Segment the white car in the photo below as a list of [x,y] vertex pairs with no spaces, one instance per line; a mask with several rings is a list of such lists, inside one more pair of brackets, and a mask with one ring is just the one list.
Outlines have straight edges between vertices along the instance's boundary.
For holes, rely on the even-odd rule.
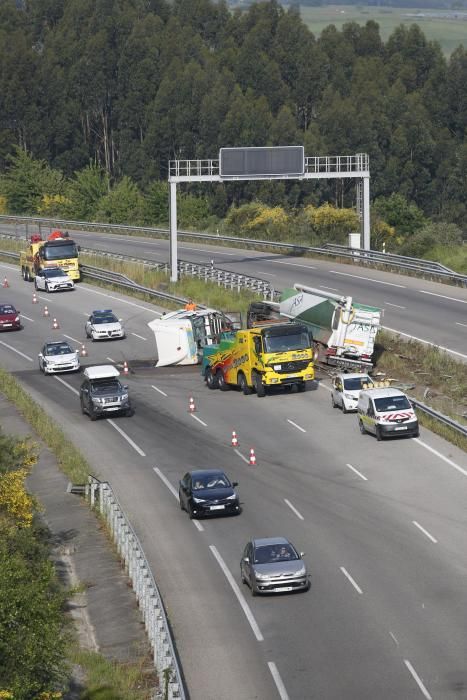
[[35,290],[44,290],[47,292],[59,291],[74,290],[75,286],[73,281],[63,269],[56,267],[58,268],[50,268],[39,270],[34,278]]
[[39,362],[39,369],[46,374],[51,374],[65,372],[76,372],[80,370],[79,352],[72,349],[66,341],[53,341],[51,342],[46,342],[38,356]]
[[357,410],[358,399],[361,390],[365,388],[371,388],[373,385],[373,381],[369,375],[364,373],[341,373],[333,379],[331,396],[331,400],[333,408],[341,407],[344,413]]
[[86,336],[94,341],[99,340],[118,339],[125,338],[125,332],[122,323],[122,319],[117,318],[110,309],[105,310],[96,310],[91,313],[85,325],[85,330]]

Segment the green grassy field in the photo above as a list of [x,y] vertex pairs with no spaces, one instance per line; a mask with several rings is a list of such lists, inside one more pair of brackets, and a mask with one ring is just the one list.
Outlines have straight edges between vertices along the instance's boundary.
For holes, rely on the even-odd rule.
[[[317,37],[326,26],[333,24],[340,30],[345,23],[354,22],[363,25],[370,20],[374,20],[379,24],[381,37],[386,41],[395,28],[401,24],[408,26],[416,22],[427,38],[439,42],[445,54],[450,55],[455,48],[462,44],[467,49],[467,19],[456,18],[452,12],[452,19],[445,17],[432,17],[433,14],[447,14],[447,11],[367,6],[352,6],[329,5],[320,7],[307,7],[301,6],[300,11],[303,20]],[[420,17],[425,13],[429,13],[431,17]]]

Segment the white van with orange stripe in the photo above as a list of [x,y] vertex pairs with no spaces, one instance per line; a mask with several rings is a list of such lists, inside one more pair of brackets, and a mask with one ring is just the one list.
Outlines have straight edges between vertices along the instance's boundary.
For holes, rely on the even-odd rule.
[[419,424],[413,407],[407,396],[400,390],[388,387],[384,388],[375,388],[362,390],[359,395],[357,408],[359,428],[362,434],[373,433],[379,441],[386,437],[408,436],[419,437]]

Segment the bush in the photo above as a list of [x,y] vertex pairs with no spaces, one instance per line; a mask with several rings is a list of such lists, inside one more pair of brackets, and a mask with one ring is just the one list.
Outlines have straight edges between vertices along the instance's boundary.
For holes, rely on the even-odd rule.
[[432,223],[425,226],[408,238],[401,247],[400,254],[416,257],[424,257],[430,250],[436,246],[441,246],[445,248],[450,248],[462,244],[462,231],[456,224],[441,223]]

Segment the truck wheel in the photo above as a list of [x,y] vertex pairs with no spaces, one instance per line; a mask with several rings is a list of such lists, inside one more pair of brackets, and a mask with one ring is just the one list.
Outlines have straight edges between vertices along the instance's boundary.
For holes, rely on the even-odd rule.
[[21,268],[21,275],[23,279],[24,281],[25,279],[25,269],[23,265]]
[[261,377],[257,372],[253,376],[253,382],[258,398],[261,398],[265,396],[266,392],[266,390]]
[[376,437],[377,441],[382,441],[382,434],[379,426],[376,426]]
[[362,421],[360,419],[359,422],[359,428],[362,435],[364,435],[366,434],[366,430],[365,429]]
[[219,386],[217,378],[213,373],[211,368],[207,368],[205,375],[205,377],[206,383],[209,389],[214,390],[219,388]]
[[237,383],[244,395],[249,395],[253,392],[251,388],[248,384],[245,376],[243,372],[239,372],[237,379]]
[[225,380],[224,374],[223,374],[222,370],[218,370],[216,373],[216,377],[219,389],[222,391],[226,391],[230,388],[229,387]]

